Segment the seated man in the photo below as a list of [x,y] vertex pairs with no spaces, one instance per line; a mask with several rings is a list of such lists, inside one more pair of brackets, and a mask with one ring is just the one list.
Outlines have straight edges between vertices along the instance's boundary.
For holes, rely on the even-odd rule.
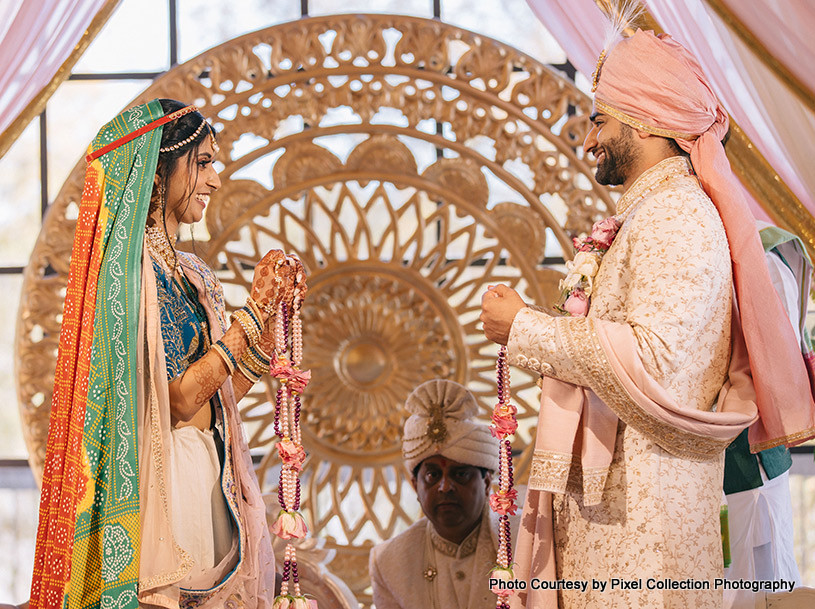
[[377,609],[413,609],[421,607],[472,609],[493,609],[497,598],[488,588],[488,573],[497,560],[497,520],[489,509],[488,498],[493,473],[498,467],[498,441],[491,435],[488,426],[472,420],[478,410],[475,398],[466,388],[452,381],[432,380],[421,385],[407,398],[406,407],[411,414],[405,423],[403,441],[403,456],[425,516],[401,534],[374,547],[369,558],[374,602]]

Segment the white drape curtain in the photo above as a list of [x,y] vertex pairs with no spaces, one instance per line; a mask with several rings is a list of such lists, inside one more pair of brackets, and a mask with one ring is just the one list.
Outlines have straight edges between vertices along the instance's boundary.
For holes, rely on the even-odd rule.
[[[647,0],[647,7],[662,27],[697,56],[714,89],[730,113],[801,202],[811,213],[815,213],[815,172],[811,172],[811,143],[815,137],[815,118],[785,87],[711,12],[701,0],[684,0],[680,3],[669,0]],[[589,78],[593,73],[603,40],[606,20],[593,0],[526,0],[532,9],[562,46],[575,67]],[[767,216],[748,195],[754,214],[764,220]],[[814,21],[807,25],[810,32],[815,30]],[[567,24],[577,24],[578,30],[567,28]]]
[[50,83],[62,64],[66,61],[97,13],[105,4],[107,0],[1,0],[0,5],[0,133],[4,132],[38,94]]

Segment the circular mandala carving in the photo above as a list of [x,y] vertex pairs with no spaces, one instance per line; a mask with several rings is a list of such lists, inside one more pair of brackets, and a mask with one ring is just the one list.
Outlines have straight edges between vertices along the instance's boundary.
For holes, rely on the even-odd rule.
[[[306,347],[304,365],[312,370],[313,380],[308,390],[322,399],[310,401],[303,423],[303,430],[315,452],[345,459],[364,459],[383,457],[389,460],[398,460],[401,450],[401,431],[405,416],[399,404],[404,401],[404,392],[432,378],[467,379],[467,359],[460,326],[449,306],[432,287],[417,289],[422,277],[400,276],[384,267],[352,265],[343,265],[327,278],[319,275],[314,278],[303,312]],[[335,407],[339,404],[347,405],[340,410]]]

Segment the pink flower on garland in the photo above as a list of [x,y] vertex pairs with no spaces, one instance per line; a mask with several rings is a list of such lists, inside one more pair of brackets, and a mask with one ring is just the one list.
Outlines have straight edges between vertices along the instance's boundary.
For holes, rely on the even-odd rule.
[[290,361],[284,357],[278,357],[273,363],[270,368],[270,375],[282,382],[286,383],[291,392],[301,394],[310,381],[311,375],[311,370],[302,371],[292,365]]
[[309,382],[311,377],[311,370],[303,371],[293,368],[287,381],[287,385],[293,393],[302,394]]
[[502,439],[510,435],[514,434],[517,429],[518,425],[517,421],[515,417],[517,411],[516,407],[510,404],[504,405],[499,403],[495,407],[491,419],[494,425],[490,427],[491,434],[498,439]]
[[290,609],[294,597],[287,595],[284,596],[282,595],[275,598],[273,605],[273,609]]
[[278,455],[285,466],[298,472],[302,471],[303,464],[306,458],[306,453],[302,445],[294,443],[290,438],[285,438],[277,443]]
[[[497,580],[497,582],[513,582],[515,578],[513,571],[510,567],[495,566],[490,572],[488,576],[489,580]],[[493,584],[490,588],[493,593],[501,597],[507,597],[513,594],[511,590],[502,589],[498,583],[492,581]]]
[[493,511],[500,515],[515,515],[518,506],[515,502],[517,498],[517,489],[511,488],[507,491],[499,491],[490,495],[490,506]]
[[282,595],[275,598],[272,609],[317,609],[317,601],[303,596]]
[[301,514],[295,511],[281,510],[276,521],[271,527],[271,532],[282,539],[300,538],[304,538],[308,531],[307,526]]
[[294,370],[289,360],[284,357],[277,357],[273,362],[270,368],[270,374],[271,376],[281,380],[287,379],[290,377]]

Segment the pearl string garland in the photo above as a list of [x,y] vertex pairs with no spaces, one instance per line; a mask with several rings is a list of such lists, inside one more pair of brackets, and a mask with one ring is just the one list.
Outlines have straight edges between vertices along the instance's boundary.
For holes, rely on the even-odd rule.
[[[488,577],[506,581],[513,579],[512,564],[511,536],[509,515],[514,514],[517,508],[514,502],[517,494],[513,487],[514,481],[513,474],[511,437],[517,429],[516,408],[510,404],[510,378],[507,360],[506,347],[502,346],[499,351],[496,366],[497,393],[498,401],[493,411],[491,428],[493,433],[499,440],[498,492],[490,497],[490,506],[499,516],[498,536],[499,544],[496,564]],[[496,609],[510,609],[508,599],[511,592],[494,586],[493,591],[497,596]]]
[[[278,488],[278,498],[281,508],[277,521],[271,531],[283,539],[304,538],[307,532],[305,521],[299,512],[301,495],[299,473],[306,455],[302,445],[300,422],[301,400],[300,395],[305,388],[310,377],[310,371],[301,371],[299,367],[302,360],[302,321],[300,315],[303,300],[302,275],[298,273],[293,303],[290,309],[284,301],[280,303],[276,312],[274,332],[274,348],[270,373],[280,382],[275,401],[274,430],[279,439],[277,446],[282,462]],[[273,609],[288,607],[296,600],[308,602],[310,607],[316,607],[316,602],[303,596],[300,587],[295,547],[290,541],[286,546],[283,567],[281,592],[273,604]]]

